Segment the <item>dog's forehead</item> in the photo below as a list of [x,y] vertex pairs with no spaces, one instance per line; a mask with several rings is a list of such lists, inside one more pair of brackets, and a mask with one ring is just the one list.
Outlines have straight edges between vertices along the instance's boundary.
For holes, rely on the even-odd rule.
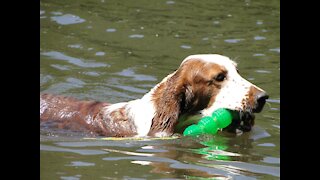
[[207,63],[214,63],[220,65],[224,67],[228,70],[233,69],[237,66],[237,63],[233,61],[229,58],[225,56],[217,54],[199,54],[195,55],[191,55],[187,57],[182,61],[181,65],[188,61],[196,60],[199,61],[199,60],[204,62]]

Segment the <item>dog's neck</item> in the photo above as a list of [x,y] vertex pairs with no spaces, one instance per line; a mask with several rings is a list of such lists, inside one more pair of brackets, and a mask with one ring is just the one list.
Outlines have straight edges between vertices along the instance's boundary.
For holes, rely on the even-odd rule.
[[114,104],[105,108],[105,115],[112,119],[110,115],[119,110],[125,108],[125,112],[126,117],[133,122],[136,127],[136,131],[137,136],[167,136],[172,134],[174,130],[174,126],[178,119],[180,112],[180,102],[178,101],[179,95],[173,87],[176,83],[174,78],[172,78],[174,72],[166,77],[158,84],[147,93],[140,99],[133,100],[128,102],[118,103]]

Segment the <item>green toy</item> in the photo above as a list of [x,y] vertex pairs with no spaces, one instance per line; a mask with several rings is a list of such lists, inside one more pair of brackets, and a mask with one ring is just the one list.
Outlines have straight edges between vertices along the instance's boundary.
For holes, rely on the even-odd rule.
[[195,124],[191,125],[184,130],[183,135],[186,136],[194,136],[204,134],[216,134],[218,130],[226,127],[230,124],[231,124],[232,119],[238,114],[234,111],[229,110],[227,109],[222,108],[218,109],[212,113],[212,116],[206,116],[200,119],[198,123],[199,124]]

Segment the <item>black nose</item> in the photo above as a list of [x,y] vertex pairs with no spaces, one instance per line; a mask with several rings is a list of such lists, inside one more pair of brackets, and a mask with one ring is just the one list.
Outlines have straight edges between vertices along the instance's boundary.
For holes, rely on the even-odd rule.
[[259,92],[258,94],[257,92],[256,99],[256,106],[253,110],[253,111],[258,113],[261,112],[261,111],[263,108],[266,101],[267,98],[268,100],[269,96],[264,92]]

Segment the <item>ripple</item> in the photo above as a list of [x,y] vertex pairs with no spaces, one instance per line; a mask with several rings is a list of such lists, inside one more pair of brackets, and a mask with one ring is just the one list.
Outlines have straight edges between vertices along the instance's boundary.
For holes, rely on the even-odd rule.
[[85,60],[69,56],[66,55],[62,53],[55,51],[51,51],[49,52],[44,52],[40,54],[46,56],[47,56],[53,59],[58,60],[63,60],[68,62],[74,65],[82,67],[94,68],[97,67],[105,67],[109,65],[103,63],[89,62],[84,62]]
[[175,1],[169,0],[170,1],[166,1],[166,4],[172,5],[170,4],[175,4]]
[[95,166],[95,163],[84,162],[80,161],[75,161],[71,162],[71,164],[65,166],[78,166],[76,167],[82,166],[80,167],[87,166]]
[[147,161],[132,161],[130,162],[134,164],[145,165],[149,165],[153,162]]
[[86,83],[78,79],[74,78],[70,78],[72,77],[68,78],[67,78],[66,82],[62,82],[54,84],[52,84],[49,88],[48,87],[46,91],[50,92],[63,93],[71,89],[78,88],[83,88]]
[[207,37],[202,38],[203,41],[206,41],[210,39]]
[[[164,157],[159,157],[139,156],[126,156],[124,157],[110,157],[102,158],[102,160],[109,161],[132,160],[130,161],[132,162],[133,161],[134,163],[142,161],[148,162],[165,163],[169,163],[171,168],[178,169],[191,169],[196,170],[201,172],[205,172],[209,174],[225,174],[225,171],[223,170],[197,165],[183,163],[176,160],[171,159]],[[147,163],[144,164],[147,165]]]
[[260,36],[256,36],[255,35],[254,40],[262,40],[266,39],[266,37]]
[[40,150],[45,151],[63,152],[70,152],[82,155],[94,155],[107,154],[109,153],[104,151],[98,150],[81,149],[75,149],[63,148],[57,147],[46,145],[41,145],[40,143]]
[[280,158],[271,157],[267,156],[268,157],[264,157],[262,161],[263,162],[271,164],[280,164]]
[[61,176],[60,179],[63,180],[80,180],[81,175],[77,175],[73,176]]
[[269,51],[277,52],[280,53],[280,48],[272,48],[274,49],[269,49]]
[[51,64],[50,66],[55,68],[59,70],[65,71],[66,70],[70,70],[70,68],[68,66],[56,64]]
[[105,54],[105,52],[99,51],[101,52],[96,52],[95,55],[98,56],[104,56]]
[[108,28],[107,30],[106,28],[106,32],[116,32],[116,29],[112,28]]
[[86,83],[85,82],[80,80],[80,79],[69,77],[69,79],[68,77],[66,81],[70,83],[79,87],[83,87]]
[[54,79],[51,75],[46,75],[40,74],[40,84],[43,84],[48,82]]
[[140,74],[136,74],[132,68],[127,68],[129,69],[125,69],[120,72],[114,74],[116,74],[122,76],[128,77],[132,77],[134,80],[141,81],[155,81],[158,79],[154,77],[149,75]]
[[219,25],[220,23],[220,21],[213,21],[214,26],[215,25]]
[[58,142],[55,144],[59,146],[70,147],[90,147],[105,146],[122,147],[132,147],[133,145],[129,143],[126,143],[118,141],[89,141],[87,142]]
[[243,39],[225,39],[227,40],[223,40],[227,43],[240,43],[238,42],[245,40]]
[[54,11],[49,14],[58,15],[62,15],[63,13],[62,12]]
[[180,47],[184,49],[190,49],[193,48],[189,45],[181,45]]
[[272,126],[277,128],[280,129],[280,126],[278,125],[272,125]]
[[262,144],[258,144],[257,146],[270,147],[275,147],[276,145],[272,143],[260,143]]
[[265,101],[273,103],[277,103],[280,104],[280,99],[268,99]]
[[258,25],[262,25],[263,23],[263,21],[261,20],[259,20],[255,23]]
[[144,93],[148,92],[148,90],[134,87],[133,86],[117,85],[112,85],[110,84],[107,86],[111,87],[118,88],[122,90],[128,91],[136,93],[140,93],[144,94]]
[[257,54],[253,54],[253,56],[265,56],[265,54],[259,53],[255,53]]
[[64,14],[66,15],[58,16],[52,16],[51,19],[59,24],[64,25],[76,24],[85,22],[86,20],[81,18],[78,16],[70,14]]
[[99,76],[100,76],[100,74],[96,72],[91,71],[89,72],[83,72],[83,74],[96,77]]
[[255,72],[260,73],[273,73],[271,71],[265,70],[255,70]]
[[68,46],[68,47],[73,48],[82,49],[83,48],[81,44],[71,44],[69,45]]
[[133,35],[129,35],[129,38],[137,39],[144,38],[144,35],[140,34],[131,34]]

